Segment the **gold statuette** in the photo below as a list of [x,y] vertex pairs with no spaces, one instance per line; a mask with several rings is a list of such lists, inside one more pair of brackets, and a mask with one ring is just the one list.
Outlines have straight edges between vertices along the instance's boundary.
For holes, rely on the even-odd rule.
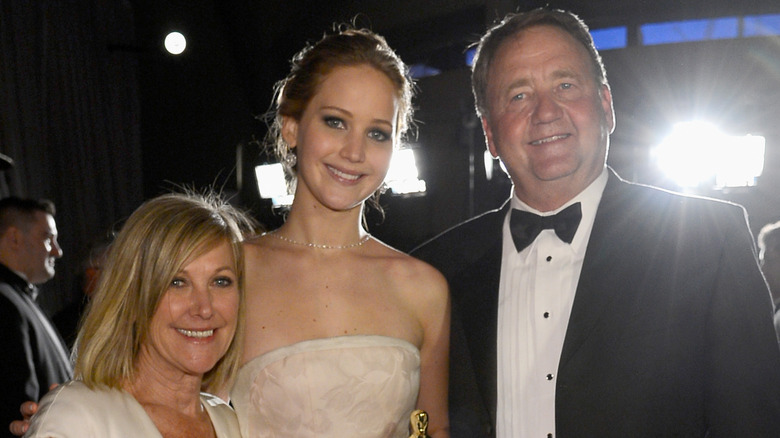
[[425,411],[421,410],[416,410],[412,412],[410,417],[410,421],[412,433],[409,438],[431,438],[427,435],[428,419],[428,415]]

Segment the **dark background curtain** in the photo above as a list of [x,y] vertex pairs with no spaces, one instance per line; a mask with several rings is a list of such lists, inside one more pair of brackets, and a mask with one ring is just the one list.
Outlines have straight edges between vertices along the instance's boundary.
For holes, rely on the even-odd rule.
[[52,199],[57,207],[57,223],[64,255],[58,264],[56,277],[45,285],[39,301],[52,314],[74,300],[80,300],[78,280],[81,263],[91,245],[102,239],[142,201],[142,185],[139,110],[136,75],[137,55],[131,50],[121,49],[134,46],[133,13],[130,3],[120,0],[0,0],[0,152],[14,159],[14,167],[4,173],[7,194],[25,197]]

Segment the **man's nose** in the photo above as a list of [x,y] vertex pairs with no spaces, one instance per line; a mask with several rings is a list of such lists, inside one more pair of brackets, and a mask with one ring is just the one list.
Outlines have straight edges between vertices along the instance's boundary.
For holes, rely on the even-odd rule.
[[63,251],[59,244],[55,239],[52,244],[52,249],[51,247],[50,255],[54,257],[55,258],[61,258],[63,255]]

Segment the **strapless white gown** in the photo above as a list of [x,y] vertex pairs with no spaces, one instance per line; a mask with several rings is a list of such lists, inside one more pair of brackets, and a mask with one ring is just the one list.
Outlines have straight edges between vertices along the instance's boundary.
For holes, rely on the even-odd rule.
[[407,438],[409,434],[409,416],[415,407],[419,388],[420,357],[418,349],[407,341],[383,336],[354,335],[304,341],[277,349],[252,359],[241,368],[230,395],[238,418],[243,438],[278,437],[316,437]]

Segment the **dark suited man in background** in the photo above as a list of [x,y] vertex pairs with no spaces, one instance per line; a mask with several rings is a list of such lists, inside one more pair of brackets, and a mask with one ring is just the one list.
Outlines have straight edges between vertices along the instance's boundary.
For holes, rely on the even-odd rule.
[[412,253],[440,269],[448,279],[453,297],[450,390],[452,437],[780,437],[780,353],[773,329],[771,298],[758,267],[754,245],[743,207],[723,202],[688,197],[624,181],[605,165],[609,139],[615,125],[612,97],[602,63],[584,23],[571,13],[541,9],[507,17],[481,39],[473,67],[472,84],[489,151],[502,160],[514,185],[512,197],[503,206],[449,230]]
[[0,424],[4,424],[5,435],[11,436],[6,426],[20,417],[19,408],[21,403],[28,400],[39,400],[49,389],[50,385],[63,382],[71,378],[72,372],[67,350],[57,331],[35,302],[38,291],[35,286],[51,279],[55,273],[55,260],[62,256],[62,251],[58,244],[54,205],[50,202],[11,197],[0,200],[0,334],[0,350],[3,356],[0,360],[0,411],[2,416]]

